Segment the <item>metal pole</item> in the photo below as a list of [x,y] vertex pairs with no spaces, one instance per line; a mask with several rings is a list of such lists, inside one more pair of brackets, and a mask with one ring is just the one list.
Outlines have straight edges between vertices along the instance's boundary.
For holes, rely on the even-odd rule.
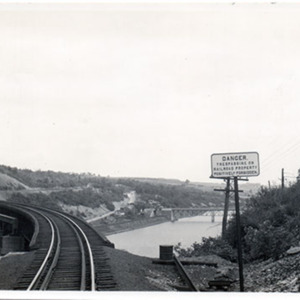
[[230,186],[230,178],[229,176],[226,180],[227,182],[225,192],[225,200],[224,211],[222,225],[222,238],[224,238],[226,230],[227,225],[228,211],[229,204]]
[[236,218],[237,241],[238,257],[239,271],[240,291],[243,292],[244,290],[244,286],[243,267],[242,246],[241,241],[241,225],[240,218],[239,199],[238,182],[238,178],[236,177],[234,177],[234,182],[235,198]]

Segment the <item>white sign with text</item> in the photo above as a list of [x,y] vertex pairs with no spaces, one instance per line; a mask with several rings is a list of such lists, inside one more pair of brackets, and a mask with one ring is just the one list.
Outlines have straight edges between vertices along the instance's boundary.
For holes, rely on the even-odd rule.
[[211,166],[212,176],[210,177],[216,178],[239,177],[245,177],[258,176],[260,172],[259,163],[259,154],[256,152],[240,152],[236,153],[217,153],[211,155]]

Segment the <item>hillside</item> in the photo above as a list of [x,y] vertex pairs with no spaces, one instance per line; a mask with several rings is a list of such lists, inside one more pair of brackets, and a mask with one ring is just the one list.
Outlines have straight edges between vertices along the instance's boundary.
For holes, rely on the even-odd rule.
[[202,189],[199,185],[174,179],[130,178],[110,178],[88,173],[67,173],[61,172],[21,169],[0,165],[0,195],[9,188],[9,192],[2,195],[2,199],[23,203],[30,203],[36,205],[42,205],[70,212],[87,220],[94,218],[100,215],[106,215],[113,211],[120,211],[116,218],[122,217],[130,220],[135,218],[141,211],[155,209],[162,207],[190,207],[211,206],[219,206],[223,205],[224,197],[223,193],[213,191],[213,189]]
[[18,180],[6,174],[0,173],[0,200],[5,200],[9,198],[13,192],[18,191],[24,191],[30,188]]
[[[176,185],[174,186],[183,185],[188,185],[195,188],[199,189],[203,191],[207,191],[211,192],[215,189],[225,188],[225,182],[222,182],[222,180],[215,180],[215,182],[193,182],[188,180],[184,181],[181,181],[177,179],[154,178],[122,178],[125,179],[130,180],[130,179],[141,182],[154,184],[158,185],[162,184],[167,185]],[[240,183],[240,188],[244,191],[246,195],[252,195],[256,194],[259,190],[261,186],[259,183],[251,183],[247,182],[245,183]]]
[[0,190],[19,190],[26,189],[29,187],[27,186],[18,180],[6,174],[0,173]]

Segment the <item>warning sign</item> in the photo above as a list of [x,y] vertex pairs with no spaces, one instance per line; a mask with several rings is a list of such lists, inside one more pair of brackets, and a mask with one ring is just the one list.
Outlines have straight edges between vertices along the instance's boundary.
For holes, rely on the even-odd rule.
[[220,153],[211,155],[211,163],[212,177],[218,178],[229,177],[245,177],[258,176],[260,172],[259,165],[259,154],[256,152],[239,152],[237,153]]

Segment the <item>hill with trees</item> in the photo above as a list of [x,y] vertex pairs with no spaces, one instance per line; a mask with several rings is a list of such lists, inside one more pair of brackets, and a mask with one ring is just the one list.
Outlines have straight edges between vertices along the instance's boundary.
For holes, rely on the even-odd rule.
[[2,165],[0,167],[0,192],[1,190],[1,178],[10,178],[16,185],[7,185],[2,189],[9,189],[9,193],[6,194],[6,199],[13,202],[26,203],[37,205],[42,205],[58,209],[65,209],[67,206],[74,207],[73,212],[79,216],[84,218],[88,217],[81,211],[77,207],[86,207],[94,209],[101,207],[103,209],[102,213],[115,210],[119,203],[126,200],[127,194],[134,191],[136,196],[133,205],[136,212],[146,208],[169,207],[191,207],[210,206],[214,205],[218,206],[223,205],[224,198],[222,194],[213,191],[203,190],[197,186],[193,185],[188,181],[184,181],[163,179],[144,179],[116,178],[104,177],[89,173],[72,173],[48,171],[34,171],[27,169],[20,169]]

